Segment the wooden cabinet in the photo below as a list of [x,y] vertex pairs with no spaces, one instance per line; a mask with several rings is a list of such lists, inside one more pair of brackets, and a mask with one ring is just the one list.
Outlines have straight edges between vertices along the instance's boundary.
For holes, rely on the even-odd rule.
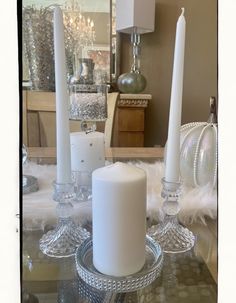
[[[22,108],[23,116],[23,143],[28,147],[56,147],[56,117],[55,112],[56,108],[55,103],[55,92],[34,91],[22,90],[23,98],[23,104]],[[80,131],[80,121],[70,121],[70,131]]]
[[[55,105],[55,93],[51,92],[31,91],[23,91],[23,139],[24,144],[29,147],[52,147],[56,146],[56,128]],[[111,130],[113,135],[111,146],[118,147],[144,147],[144,131],[145,109],[148,105],[149,100],[151,100],[151,95],[143,94],[120,94],[118,98],[114,123],[112,121]],[[80,121],[70,121],[70,131],[80,131]],[[97,131],[104,131],[105,126],[104,122],[97,122]]]
[[148,104],[152,97],[148,94],[120,94],[120,98],[119,98],[116,112],[113,135],[113,142],[112,146],[117,147],[144,147],[144,136],[145,114],[145,109],[147,108]]

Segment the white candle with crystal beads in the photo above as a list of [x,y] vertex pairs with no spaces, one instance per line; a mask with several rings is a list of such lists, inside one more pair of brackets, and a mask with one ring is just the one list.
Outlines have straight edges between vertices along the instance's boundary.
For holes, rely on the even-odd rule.
[[180,174],[180,128],[181,124],[182,102],[183,81],[184,61],[185,39],[185,30],[186,24],[184,14],[184,8],[182,8],[182,12],[178,20],[176,30],[175,48],[174,55],[174,60],[172,80],[171,96],[169,118],[168,136],[167,145],[166,159],[165,174],[165,180],[169,182],[178,182]]
[[54,42],[55,64],[55,76],[56,98],[56,122],[57,156],[57,183],[67,183],[71,182],[71,171],[70,148],[69,115],[68,106],[69,96],[67,91],[66,68],[65,54],[64,39],[64,29],[62,12],[59,6],[54,7]]
[[115,276],[123,276],[132,274],[141,270],[145,262],[145,246],[146,224],[146,173],[142,169],[122,163],[116,162],[117,163],[95,170],[92,175],[92,193],[93,199],[92,203],[93,229],[93,263],[97,270],[104,274]]
[[90,172],[105,165],[105,143],[104,134],[99,132],[88,132],[90,133],[82,132],[70,132],[71,154],[71,165],[72,171],[86,171]]

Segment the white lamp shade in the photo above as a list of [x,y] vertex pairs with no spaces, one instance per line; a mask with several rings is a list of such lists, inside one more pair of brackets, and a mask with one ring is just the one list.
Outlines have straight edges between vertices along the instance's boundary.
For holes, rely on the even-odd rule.
[[142,34],[152,32],[154,31],[155,21],[155,0],[116,0],[116,31],[121,32],[131,34],[136,26],[137,33]]

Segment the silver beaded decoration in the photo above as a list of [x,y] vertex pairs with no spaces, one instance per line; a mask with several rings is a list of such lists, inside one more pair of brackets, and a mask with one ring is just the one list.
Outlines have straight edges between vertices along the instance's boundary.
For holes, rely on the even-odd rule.
[[70,116],[70,119],[74,120],[91,121],[105,121],[107,118],[107,89],[106,85],[83,85],[77,84],[79,85],[70,85],[70,108],[69,112]]
[[29,72],[30,80],[32,84],[32,89],[36,90],[55,91],[54,61],[53,31],[52,17],[53,19],[52,9],[48,7],[35,8],[34,6],[28,6],[23,9],[23,42],[25,45],[26,54],[29,65]]

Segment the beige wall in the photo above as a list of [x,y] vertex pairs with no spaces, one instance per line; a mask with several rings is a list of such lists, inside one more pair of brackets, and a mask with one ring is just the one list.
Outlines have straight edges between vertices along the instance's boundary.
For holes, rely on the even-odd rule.
[[[186,28],[186,39],[185,58],[184,81],[183,101],[182,124],[194,121],[204,121],[208,118],[209,106],[209,99],[210,95],[217,96],[217,0],[156,0],[156,13],[155,32],[150,34],[142,35],[142,59],[141,63],[142,71],[147,80],[147,86],[144,92],[152,94],[153,98],[146,113],[146,121],[145,146],[151,146],[158,144],[164,145],[167,137],[168,120],[174,47],[176,24],[179,15],[181,11],[180,8],[185,6]],[[129,71],[131,59],[130,39],[128,35],[122,34],[121,61],[121,73]]]

